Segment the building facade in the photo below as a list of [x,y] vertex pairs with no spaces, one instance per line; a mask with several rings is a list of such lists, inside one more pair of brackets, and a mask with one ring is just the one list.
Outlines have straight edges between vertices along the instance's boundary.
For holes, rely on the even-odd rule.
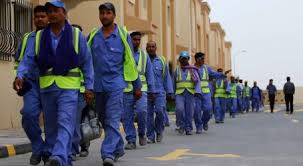
[[[207,2],[199,0],[64,0],[68,11],[68,19],[74,24],[78,24],[82,26],[86,35],[95,27],[100,27],[99,13],[98,8],[100,4],[108,1],[113,3],[116,8],[116,24],[126,26],[129,31],[140,31],[145,34],[142,39],[142,49],[145,49],[147,41],[154,40],[157,44],[157,53],[164,56],[170,64],[173,70],[178,64],[178,53],[185,50],[190,52],[192,56],[192,62],[195,61],[193,57],[195,53],[200,51],[206,53],[206,62],[215,69],[219,68],[230,69],[231,63],[231,52],[232,46],[231,42],[225,41],[225,32],[219,23],[211,23],[209,16],[211,9]],[[4,62],[0,60],[0,79],[5,80],[0,83],[1,90],[0,99],[2,108],[1,112],[0,129],[20,127],[20,120],[19,111],[22,105],[22,100],[18,97],[12,89],[12,84],[14,77],[12,72],[13,62]],[[34,6],[40,4],[45,4],[46,0],[29,0]]]

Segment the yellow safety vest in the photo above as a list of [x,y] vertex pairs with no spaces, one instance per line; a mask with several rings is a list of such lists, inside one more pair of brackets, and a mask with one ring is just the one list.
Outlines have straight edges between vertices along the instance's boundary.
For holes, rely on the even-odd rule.
[[230,93],[228,97],[231,98],[237,98],[237,85],[235,83],[231,83],[231,89]]
[[203,93],[210,93],[209,83],[209,79],[208,70],[206,66],[207,65],[203,65],[203,77],[199,77],[201,78],[201,88]]
[[[122,41],[125,48],[124,51],[124,60],[123,64],[124,80],[128,82],[135,81],[138,77],[138,73],[136,64],[133,57],[133,54],[129,45],[127,41],[127,35],[128,33],[126,27],[121,28],[123,27],[118,26],[119,35],[120,35]],[[88,44],[91,49],[92,46],[92,42],[95,36],[99,30],[99,28],[94,28],[90,33],[89,35]]]
[[[148,88],[146,76],[147,57],[147,56],[142,49],[141,51],[140,49],[138,64],[137,68],[142,85],[141,91],[143,92],[147,92],[148,90]],[[127,87],[124,90],[124,92],[128,93],[133,91],[133,87],[132,82],[129,82]]]
[[221,83],[219,87],[216,82],[215,98],[226,98],[227,96],[226,95],[226,91],[224,85],[224,80],[221,80]]
[[[57,86],[62,89],[80,89],[81,83],[81,70],[78,68],[71,69],[68,74],[64,76],[58,75],[53,75],[52,71],[51,67],[47,72],[40,76],[39,80],[40,84],[40,88],[46,88],[50,86],[55,82]],[[78,28],[72,27],[73,29],[73,43],[76,54],[80,53],[79,52],[79,35],[80,31]],[[36,40],[35,53],[37,57],[39,55],[40,47],[40,42],[43,31],[44,30],[41,30],[37,32],[36,36]]]
[[243,97],[250,97],[250,88],[247,86],[248,87],[244,86],[243,91]]
[[21,46],[20,53],[18,59],[15,60],[14,72],[15,76],[17,72],[17,69],[20,63],[23,59],[24,55],[28,40],[29,36],[34,32],[29,32],[31,33],[26,33],[23,37]]
[[181,69],[178,67],[177,66],[176,73],[177,76],[176,81],[176,95],[182,94],[183,93],[185,89],[189,91],[192,94],[196,93],[195,92],[195,87],[194,83],[191,78],[191,75],[189,69],[187,75],[186,80],[183,80],[182,78]]

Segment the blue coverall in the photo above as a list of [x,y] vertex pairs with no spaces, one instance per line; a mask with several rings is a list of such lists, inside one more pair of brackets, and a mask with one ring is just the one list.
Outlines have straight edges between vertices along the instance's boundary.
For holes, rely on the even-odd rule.
[[258,86],[255,86],[251,88],[251,92],[252,106],[252,112],[257,111],[255,112],[259,112],[259,110],[261,103],[261,95],[262,97],[261,91]]
[[[226,93],[221,97],[215,97],[215,118],[216,122],[224,122],[226,110],[227,108],[227,104],[228,98],[227,100],[227,95]],[[224,79],[220,78],[222,79],[217,79],[215,85],[216,83],[216,88],[221,86],[223,80],[223,83],[225,83],[225,90],[226,92],[229,88],[230,90],[228,82],[226,79]]]

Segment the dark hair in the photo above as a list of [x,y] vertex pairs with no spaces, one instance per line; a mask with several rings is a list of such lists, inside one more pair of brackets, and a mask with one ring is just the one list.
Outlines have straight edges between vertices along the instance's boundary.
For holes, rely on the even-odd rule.
[[130,34],[131,37],[136,36],[137,36],[137,35],[141,37],[142,35],[142,33],[137,31],[135,31]]
[[223,69],[222,68],[218,68],[217,71],[218,72],[223,72]]
[[72,24],[73,27],[79,28],[79,29],[82,33],[82,29],[83,30],[81,26],[77,24]]
[[37,5],[34,9],[34,14],[39,13],[37,12],[41,12],[46,13],[47,11],[46,7],[41,5]]
[[273,81],[273,79],[268,80],[271,81]]
[[108,2],[104,3],[99,6],[99,12],[103,10],[107,10],[112,11],[115,16],[116,14],[115,7],[112,3]]
[[290,81],[290,77],[288,75],[287,80],[288,81]]
[[195,55],[195,59],[200,57],[204,57],[205,54],[201,52],[197,52]]

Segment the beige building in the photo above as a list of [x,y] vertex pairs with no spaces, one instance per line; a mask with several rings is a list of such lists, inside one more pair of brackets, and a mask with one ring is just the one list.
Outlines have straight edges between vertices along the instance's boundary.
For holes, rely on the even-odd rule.
[[[199,0],[64,0],[68,10],[68,17],[71,22],[82,26],[86,35],[88,34],[93,27],[100,27],[98,6],[102,3],[109,1],[115,5],[117,14],[116,22],[120,25],[125,25],[129,31],[140,31],[146,34],[143,38],[141,47],[145,49],[146,43],[150,40],[156,41],[158,46],[158,54],[165,56],[167,60],[174,68],[177,64],[178,53],[184,50],[189,51],[192,56],[199,51],[206,53],[206,61],[211,67],[218,68],[230,69],[231,63],[231,53],[232,43],[225,41],[225,32],[219,23],[211,23],[209,16],[211,10],[208,4]],[[20,120],[19,111],[22,103],[21,98],[17,97],[12,89],[12,81],[14,77],[11,71],[13,67],[13,62],[0,62],[0,73],[1,85],[0,103],[2,107],[1,112],[0,129],[20,127]],[[34,5],[41,4],[45,4],[46,0],[30,0]],[[192,57],[192,62],[194,61]]]

